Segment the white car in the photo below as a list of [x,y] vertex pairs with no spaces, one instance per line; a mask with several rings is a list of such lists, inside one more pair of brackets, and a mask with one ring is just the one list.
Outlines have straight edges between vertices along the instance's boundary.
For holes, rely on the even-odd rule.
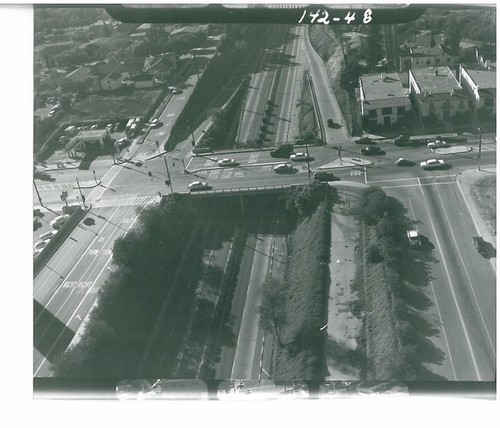
[[272,169],[277,173],[289,173],[293,172],[293,168],[291,165],[284,163],[282,163],[277,165]]
[[151,121],[150,122],[150,127],[155,128],[161,126],[161,123],[158,118],[156,118]]
[[446,165],[445,161],[440,159],[430,159],[420,163],[420,167],[424,169],[439,169],[445,167]]
[[292,155],[291,155],[289,159],[292,161],[307,161],[309,158],[307,154],[302,152],[298,152]]
[[193,182],[192,182],[187,186],[190,191],[195,190],[202,190],[207,188],[207,183],[202,181],[195,181]]
[[444,141],[437,139],[437,140],[430,142],[427,145],[427,147],[432,149],[443,148],[450,146]]
[[70,216],[67,214],[56,217],[54,220],[52,220],[50,224],[51,226],[52,227],[57,230],[66,223]]
[[40,241],[44,241],[49,240],[53,238],[57,232],[56,230],[52,230],[52,231],[47,232],[40,235],[38,239]]
[[229,166],[236,165],[236,163],[235,159],[229,158],[225,158],[218,161],[218,163],[219,166]]
[[46,239],[48,240],[40,241],[34,244],[33,248],[34,252],[34,255],[38,255],[48,244],[50,241],[50,239]]
[[414,246],[417,245],[417,246],[421,245],[421,240],[417,230],[416,229],[412,229],[407,231],[407,237],[410,243],[410,245]]

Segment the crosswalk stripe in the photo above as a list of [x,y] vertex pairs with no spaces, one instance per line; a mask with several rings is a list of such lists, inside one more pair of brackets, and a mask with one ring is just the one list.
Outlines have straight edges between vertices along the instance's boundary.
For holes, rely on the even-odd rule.
[[126,206],[141,205],[145,205],[156,200],[158,200],[158,196],[145,196],[141,197],[134,197],[114,199],[101,200],[92,205],[95,208],[100,208],[116,206]]

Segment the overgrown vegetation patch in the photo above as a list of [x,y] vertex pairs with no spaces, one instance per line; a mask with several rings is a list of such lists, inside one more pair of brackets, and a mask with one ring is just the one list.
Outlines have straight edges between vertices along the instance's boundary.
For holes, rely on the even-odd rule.
[[300,99],[298,103],[300,108],[299,113],[299,134],[295,139],[310,143],[315,143],[317,138],[317,131],[316,127],[314,107],[309,85],[307,73],[304,72],[301,85],[302,91]]
[[496,175],[479,179],[471,188],[471,193],[478,208],[480,213],[491,232],[496,236]]

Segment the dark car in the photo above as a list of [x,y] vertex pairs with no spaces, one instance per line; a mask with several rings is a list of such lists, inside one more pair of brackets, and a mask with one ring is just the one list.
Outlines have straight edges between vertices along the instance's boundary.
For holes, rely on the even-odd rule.
[[315,172],[313,177],[314,179],[315,180],[323,182],[334,181],[338,180],[338,179],[332,172],[322,171],[317,171],[319,172]]
[[368,144],[372,145],[377,143],[370,138],[368,137],[363,137],[358,139],[354,140],[355,144]]
[[278,158],[288,158],[294,153],[294,149],[292,144],[284,144],[279,146],[275,149],[270,152],[271,157]]
[[330,119],[327,120],[327,123],[330,128],[338,129],[341,128],[341,125],[333,121],[334,120],[330,118]]
[[412,166],[416,163],[408,159],[404,158],[400,158],[394,163],[399,166]]
[[381,154],[382,152],[382,151],[379,147],[375,146],[371,146],[361,149],[360,153],[364,155],[372,155]]

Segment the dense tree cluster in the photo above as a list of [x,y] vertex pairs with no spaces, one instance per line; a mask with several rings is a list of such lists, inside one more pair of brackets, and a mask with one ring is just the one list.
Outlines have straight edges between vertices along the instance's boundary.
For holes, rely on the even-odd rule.
[[80,27],[90,25],[99,20],[108,20],[110,17],[103,8],[89,7],[82,8],[64,7],[53,7],[39,6],[41,7],[34,6],[34,27],[35,33],[43,31],[49,32],[54,30],[75,27]]

